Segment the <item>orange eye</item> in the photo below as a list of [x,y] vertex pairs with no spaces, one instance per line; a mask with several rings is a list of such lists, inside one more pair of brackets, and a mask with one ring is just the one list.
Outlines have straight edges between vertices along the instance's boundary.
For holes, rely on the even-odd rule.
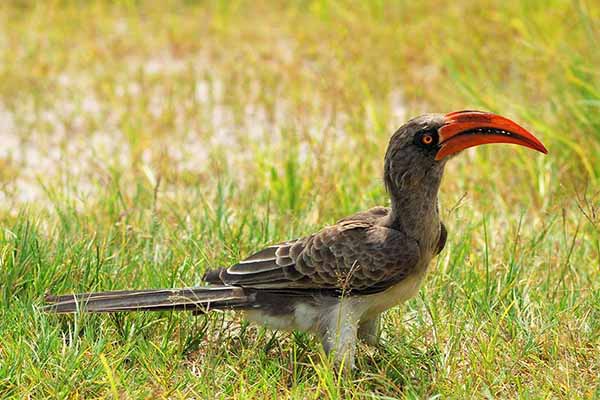
[[433,142],[433,137],[430,135],[424,135],[421,140],[423,144],[429,145],[430,144]]

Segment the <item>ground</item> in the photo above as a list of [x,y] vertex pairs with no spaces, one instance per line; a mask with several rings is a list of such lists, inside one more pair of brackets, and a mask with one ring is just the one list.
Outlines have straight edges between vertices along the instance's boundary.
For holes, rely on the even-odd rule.
[[[25,398],[335,398],[600,398],[600,118],[600,6],[593,0],[374,2],[325,1],[255,2],[130,1],[96,2],[2,1],[0,20],[0,397]],[[358,349],[358,371],[351,377],[337,376],[310,335],[273,332],[247,324],[234,315],[155,314],[54,316],[40,312],[44,294],[113,289],[195,285],[206,269],[229,264],[265,245],[309,233],[354,211],[388,203],[382,184],[382,160],[390,134],[408,118],[425,112],[446,112],[464,108],[490,110],[515,119],[539,136],[549,149],[547,157],[511,145],[474,148],[449,163],[441,191],[441,211],[450,235],[417,298],[384,315],[382,347]]]

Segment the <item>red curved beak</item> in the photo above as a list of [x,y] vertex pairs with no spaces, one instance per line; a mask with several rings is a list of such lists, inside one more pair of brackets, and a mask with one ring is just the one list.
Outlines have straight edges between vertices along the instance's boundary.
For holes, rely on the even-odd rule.
[[512,143],[527,147],[547,154],[548,152],[544,145],[531,133],[510,119],[491,113],[479,111],[466,110],[449,113],[445,115],[445,124],[438,130],[440,147],[436,155],[436,161],[467,148],[489,143]]

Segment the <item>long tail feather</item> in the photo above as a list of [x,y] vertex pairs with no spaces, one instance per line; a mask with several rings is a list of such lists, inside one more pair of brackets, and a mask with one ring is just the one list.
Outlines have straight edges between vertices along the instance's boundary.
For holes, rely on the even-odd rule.
[[58,313],[91,312],[155,311],[172,310],[207,311],[211,309],[237,308],[249,306],[255,296],[241,288],[220,286],[210,286],[208,287],[200,287],[172,289],[129,290],[119,291],[75,294],[54,296],[49,294],[44,298],[48,304],[44,307],[44,311]]

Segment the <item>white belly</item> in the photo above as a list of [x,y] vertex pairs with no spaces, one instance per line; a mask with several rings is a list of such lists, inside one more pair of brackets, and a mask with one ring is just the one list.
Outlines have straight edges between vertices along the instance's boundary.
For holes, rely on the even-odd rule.
[[366,296],[364,300],[368,305],[367,310],[364,312],[369,315],[374,314],[378,314],[390,308],[400,304],[415,296],[418,292],[421,285],[426,274],[426,270],[422,271],[423,272],[412,274],[403,280],[395,285],[380,293]]
[[369,295],[343,298],[340,302],[319,306],[307,303],[297,303],[293,313],[282,315],[274,315],[266,313],[259,309],[245,311],[246,318],[251,321],[274,329],[310,331],[316,330],[323,320],[338,312],[338,308],[344,302],[344,307],[348,307],[360,319],[369,319],[388,309],[404,302],[416,295],[426,274],[425,270],[411,275],[395,285],[380,293]]
[[249,310],[245,311],[246,318],[251,321],[274,329],[283,330],[292,330],[311,331],[318,325],[320,317],[325,310],[311,304],[305,303],[298,303],[295,308],[293,313],[282,315],[276,315],[268,314],[260,310]]

